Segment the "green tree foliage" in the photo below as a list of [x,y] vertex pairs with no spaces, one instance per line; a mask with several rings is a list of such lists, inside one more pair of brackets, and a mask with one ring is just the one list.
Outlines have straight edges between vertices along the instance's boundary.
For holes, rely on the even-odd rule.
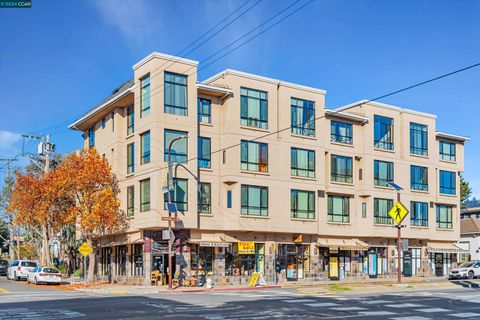
[[462,208],[465,208],[466,206],[465,202],[469,199],[472,193],[472,190],[468,182],[462,177],[464,176],[460,176],[460,192],[461,204]]

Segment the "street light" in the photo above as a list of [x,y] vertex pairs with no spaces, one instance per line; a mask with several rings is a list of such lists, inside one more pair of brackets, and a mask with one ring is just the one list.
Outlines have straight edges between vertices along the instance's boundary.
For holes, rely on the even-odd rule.
[[168,149],[168,183],[167,181],[168,187],[168,215],[169,213],[168,222],[169,237],[168,244],[168,277],[169,289],[172,289],[172,247],[173,243],[172,230],[172,220],[170,206],[172,203],[172,196],[171,191],[173,188],[173,177],[172,173],[173,165],[171,159],[171,150],[173,143],[182,139],[188,139],[188,135],[183,135],[178,137],[171,140]]

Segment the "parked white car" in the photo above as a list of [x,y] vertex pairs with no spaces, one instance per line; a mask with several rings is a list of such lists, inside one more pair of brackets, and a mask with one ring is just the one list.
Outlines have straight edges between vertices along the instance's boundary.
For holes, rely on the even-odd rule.
[[27,282],[37,284],[43,283],[50,284],[48,283],[60,284],[61,282],[61,274],[58,269],[51,267],[37,267],[35,268],[34,268],[28,273]]
[[450,270],[448,278],[451,280],[454,279],[459,279],[464,278],[473,279],[480,276],[480,261],[468,261],[461,264],[457,267]]
[[36,267],[37,267],[37,263],[33,261],[27,260],[14,260],[10,265],[8,269],[7,276],[8,279],[12,279],[16,281],[23,279],[27,279],[28,274],[30,270]]

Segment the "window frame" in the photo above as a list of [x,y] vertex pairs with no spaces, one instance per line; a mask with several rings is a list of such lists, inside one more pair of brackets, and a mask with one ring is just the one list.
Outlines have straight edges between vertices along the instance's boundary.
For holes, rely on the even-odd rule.
[[150,74],[148,74],[140,78],[140,117],[143,117],[149,115],[151,110],[151,81]]
[[[451,142],[443,140],[439,140],[439,154],[440,160],[454,162],[456,161],[456,143]],[[449,146],[449,153],[445,153],[445,148],[444,144]]]
[[[315,102],[310,100],[303,99],[294,97],[291,97],[290,109],[291,109],[290,115],[291,119],[291,133],[298,135],[311,137],[315,137],[315,130],[316,132],[315,123]],[[299,113],[301,114],[301,119],[297,118]],[[295,123],[294,119],[298,120]]]
[[95,130],[94,126],[90,128],[89,127],[88,132],[89,148],[91,149],[95,148]]
[[127,202],[126,200],[127,206],[127,216],[129,217],[134,216],[135,204],[135,196],[134,185],[129,185],[131,186],[127,186]]
[[[164,113],[169,114],[184,116],[188,116],[188,75],[181,74],[167,71],[164,71]],[[167,90],[169,87],[166,86],[173,86],[175,92],[178,87],[184,88],[185,92],[185,106],[181,106],[180,104],[167,104]],[[174,81],[170,80],[167,80],[167,76],[172,76],[176,79]],[[185,80],[185,84],[177,81],[177,77]],[[175,100],[173,103],[177,103]],[[173,99],[174,101],[175,93]]]
[[[374,163],[374,186],[387,187],[389,187],[388,182],[393,182],[394,180],[394,163],[389,161],[377,160],[375,158]],[[387,179],[381,179],[380,176],[380,163],[387,164],[387,171],[386,176],[387,174]]]
[[[379,149],[390,150],[394,150],[394,119],[389,117],[378,115],[374,115],[374,147]],[[379,136],[383,133],[383,137]]]
[[135,131],[135,127],[134,110],[134,105],[131,105],[127,107],[127,136],[128,136],[132,135]]
[[[456,195],[456,173],[451,171],[441,170],[439,170],[439,192],[440,194],[449,195]],[[446,182],[445,177],[448,173],[449,178]],[[449,185],[445,185],[445,181],[446,183],[447,181],[451,183]],[[453,181],[453,185],[452,187],[452,183]]]
[[[290,158],[290,173],[292,177],[311,178],[315,178],[316,174],[316,165],[315,150],[291,147]],[[307,158],[306,169],[299,166],[299,160],[298,153],[301,152],[307,152]],[[309,167],[313,162],[313,169]],[[298,174],[304,172],[307,174],[305,175]]]
[[[140,212],[143,212],[150,211],[151,207],[151,182],[150,178],[148,178],[139,181],[140,185]],[[147,185],[148,187],[148,194],[145,195],[148,197],[148,201],[145,201],[144,197],[143,196],[144,190]]]
[[[260,216],[267,217],[269,208],[269,192],[268,187],[263,186],[247,185],[241,184],[241,215],[248,216]],[[254,206],[249,204],[249,189],[259,190],[259,206]],[[258,210],[260,213],[251,213],[252,210]],[[244,195],[246,195],[247,199],[244,199]],[[266,204],[263,202],[266,198]],[[246,190],[246,192],[243,191]]]
[[[187,162],[188,158],[188,139],[181,139],[186,141],[176,141],[176,143],[181,142],[185,144],[185,154],[177,152],[176,151],[175,146],[175,142],[172,146],[172,147],[171,151],[175,151],[176,152],[171,152],[171,160],[172,162],[183,163]],[[167,135],[172,133],[176,135],[172,139],[172,140],[176,138],[177,136],[188,135],[188,132],[164,128],[164,161],[168,163],[168,155],[169,141],[167,144]],[[182,158],[182,161],[179,161],[178,158]]]
[[[306,219],[313,220],[316,218],[315,203],[315,191],[303,190],[295,189],[291,189],[290,195],[291,195],[290,199],[291,207],[291,218],[302,219]],[[303,209],[299,207],[300,202],[300,194],[306,194],[307,198],[306,209]]]
[[127,175],[129,174],[133,174],[135,171],[135,143],[133,142],[128,144],[127,145]]
[[[413,155],[428,156],[428,127],[429,126],[413,122],[410,122],[410,154]],[[415,139],[416,135],[420,135],[421,141],[421,145],[419,146],[416,145]]]
[[[169,192],[171,195],[172,199],[172,203],[175,203],[177,207],[177,210],[181,212],[187,212],[188,210],[188,179],[178,178],[173,178],[173,188]],[[179,182],[184,183],[185,183],[185,188],[184,192],[185,198],[180,201],[177,197],[178,194],[177,189],[179,186]],[[167,210],[168,197],[168,193],[164,193],[164,209]]]
[[[197,149],[198,151],[198,155],[197,160],[198,164],[197,164],[199,168],[208,169],[212,168],[211,167],[211,138],[209,137],[203,137],[199,136],[198,139],[198,145]],[[202,146],[203,148],[203,141],[208,142],[208,149],[209,149],[208,153],[203,153]]]
[[[374,198],[374,224],[389,225],[393,225],[393,220],[388,214],[389,210],[393,207],[393,201],[392,199],[380,198]],[[387,208],[386,212],[380,212],[380,201],[386,201],[387,203]]]
[[[199,97],[198,100],[198,106],[197,104],[198,110],[197,109],[198,116],[198,122],[203,123],[211,123],[211,100],[209,99]],[[204,107],[205,107],[204,103],[207,103],[208,101],[208,112],[205,113],[204,111]],[[206,120],[206,121],[203,120],[207,119]]]
[[[335,154],[331,154],[330,174],[330,178],[332,182],[338,182],[342,183],[353,184],[353,158],[351,157],[340,155]],[[337,172],[337,159],[341,160],[345,165],[345,172],[344,174]],[[348,165],[349,163],[350,165],[350,170],[349,170]],[[350,175],[349,172],[348,171],[350,171]]]
[[[150,130],[143,132],[140,136],[140,155],[141,159],[140,165],[147,164],[151,161],[151,137]],[[146,138],[147,136],[148,138],[148,151],[145,150]]]
[[[436,227],[439,229],[452,229],[453,227],[453,206],[443,205],[437,205],[436,208]],[[448,218],[444,221],[440,220],[441,216],[440,211],[443,208],[447,210],[445,218]]]
[[[264,129],[268,129],[268,92],[260,90],[244,87],[240,87],[240,124],[243,126]],[[249,117],[249,109],[254,107],[249,105],[249,99],[258,100],[259,102],[259,118]],[[254,93],[258,93],[259,97],[249,96],[250,92]],[[266,98],[261,98],[263,94]],[[264,102],[264,104],[261,103]]]
[[[212,214],[211,207],[211,183],[204,182],[200,182],[198,185],[198,213],[203,214]],[[208,193],[202,193],[202,187],[206,187],[205,191],[206,190],[208,189]],[[207,198],[205,198],[201,195],[206,194],[207,194]]]
[[[429,206],[428,202],[416,201],[411,201],[410,204],[410,226],[428,227],[428,222]],[[420,212],[417,212],[417,209],[421,209]]]
[[[336,195],[328,195],[327,204],[327,221],[330,223],[350,223],[350,197],[346,196]],[[342,212],[343,213],[339,214],[334,213],[334,199],[338,199],[342,200]],[[341,217],[340,221],[335,219],[335,217]]]
[[[241,170],[245,171],[265,173],[268,173],[268,144],[260,142],[244,140],[241,140],[240,147],[241,151],[240,152],[240,166]],[[257,161],[255,162],[250,159],[250,145],[257,145]]]
[[[330,120],[330,141],[332,142],[345,144],[349,144],[349,145],[353,144],[353,126],[351,123],[340,121],[334,120]],[[340,135],[340,129],[345,128],[346,134],[347,135]],[[347,133],[349,132],[350,134]]]
[[[415,165],[411,165],[410,176],[410,180],[411,180],[410,184],[410,188],[411,190],[422,191],[427,191],[429,190],[428,177],[428,167],[417,166]],[[416,175],[413,171],[419,169],[425,169],[424,173],[423,174],[426,181],[426,182],[422,184],[423,183],[414,182],[414,178]]]

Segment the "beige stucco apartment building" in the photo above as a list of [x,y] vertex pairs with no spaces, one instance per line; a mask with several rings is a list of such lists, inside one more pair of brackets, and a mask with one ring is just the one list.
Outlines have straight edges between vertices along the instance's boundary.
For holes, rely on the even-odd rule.
[[459,249],[453,244],[459,240],[459,174],[463,171],[465,137],[438,132],[434,115],[376,102],[360,101],[338,109],[329,109],[324,105],[327,91],[233,70],[226,70],[201,82],[197,81],[198,62],[154,52],[133,66],[133,79],[118,88],[106,99],[69,127],[84,132],[85,148],[94,147],[109,160],[120,183],[122,209],[129,215],[129,229],[123,233],[97,238],[97,273],[99,277],[112,277],[118,281],[148,283],[152,269],[166,273],[168,245],[161,235],[168,225],[164,191],[167,183],[167,148],[172,139],[183,137],[173,143],[171,155],[176,168],[172,197],[180,213],[174,228],[174,271],[181,272],[185,278],[201,279],[205,274],[217,285],[241,284],[247,282],[253,272],[261,272],[269,283],[280,281],[310,281],[347,278],[388,277],[396,273],[396,229],[387,213],[396,201],[397,192],[386,183],[393,182],[402,187],[401,202],[411,211],[403,222],[402,237],[408,240],[408,259],[412,266],[410,274],[422,276],[444,275],[455,260]]

